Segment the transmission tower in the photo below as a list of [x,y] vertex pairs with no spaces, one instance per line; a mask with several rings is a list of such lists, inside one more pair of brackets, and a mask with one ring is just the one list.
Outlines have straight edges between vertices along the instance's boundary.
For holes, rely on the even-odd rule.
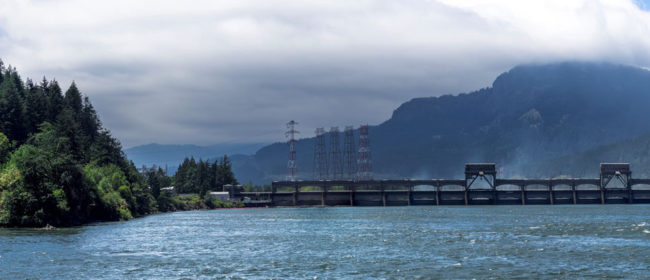
[[344,133],[344,170],[346,179],[354,179],[356,172],[356,160],[355,149],[354,130],[353,126],[346,126]]
[[357,180],[372,180],[372,165],[370,148],[369,129],[369,125],[362,125],[359,130],[360,132],[359,143],[359,147],[357,159]]
[[343,163],[340,145],[340,135],[338,127],[331,127],[330,132],[330,171],[331,179],[343,179]]
[[325,132],[324,128],[316,128],[316,135],[314,153],[314,168],[313,175],[315,180],[323,180],[328,179],[328,164],[327,155],[324,136]]
[[288,138],[287,144],[288,142],[289,148],[288,163],[287,167],[288,169],[287,180],[292,181],[296,181],[297,171],[296,158],[295,141],[296,143],[295,134],[300,133],[294,128],[298,123],[292,120],[286,124],[287,130],[284,136]]

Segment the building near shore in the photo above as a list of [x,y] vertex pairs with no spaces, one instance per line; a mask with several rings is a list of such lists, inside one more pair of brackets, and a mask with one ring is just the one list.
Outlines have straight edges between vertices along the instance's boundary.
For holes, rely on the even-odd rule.
[[229,192],[209,192],[208,194],[212,200],[213,199],[219,200],[223,202],[227,202],[230,201],[230,196]]
[[165,192],[169,194],[170,195],[177,195],[177,193],[174,186],[169,186],[171,187],[165,187],[160,189],[161,192]]

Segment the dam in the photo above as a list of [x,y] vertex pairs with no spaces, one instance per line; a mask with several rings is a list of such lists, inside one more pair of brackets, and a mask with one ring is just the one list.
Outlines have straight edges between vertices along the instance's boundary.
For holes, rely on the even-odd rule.
[[629,163],[600,163],[600,178],[523,179],[502,179],[497,177],[496,163],[467,163],[465,167],[465,179],[456,180],[444,179],[416,180],[412,179],[396,180],[347,180],[273,181],[271,192],[243,192],[237,188],[228,188],[232,200],[245,202],[246,206],[257,207],[308,206],[399,206],[422,205],[505,205],[558,204],[609,204],[650,203],[650,179],[633,179]]

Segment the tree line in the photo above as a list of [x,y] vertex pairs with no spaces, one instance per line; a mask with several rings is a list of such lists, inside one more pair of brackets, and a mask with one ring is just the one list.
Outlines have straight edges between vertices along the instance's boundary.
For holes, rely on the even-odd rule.
[[[14,67],[4,65],[0,60],[0,226],[61,226],[76,225],[92,221],[119,220],[145,215],[153,212],[186,209],[184,202],[161,193],[159,189],[170,184],[174,180],[159,170],[152,170],[142,175],[123,153],[121,145],[102,124],[88,98],[82,95],[74,81],[64,93],[58,82],[44,78],[38,84],[27,78],[24,82]],[[180,167],[177,182],[180,186],[179,190],[205,193],[209,189],[216,189],[225,182],[236,182],[225,157],[220,164],[189,160]]]
[[142,177],[122,153],[121,145],[102,125],[88,97],[84,97],[73,81],[64,94],[56,80],[43,79],[39,84],[27,79],[24,83],[15,68],[0,63],[0,140],[1,144],[0,159],[0,225],[11,226],[74,225],[96,220],[109,220],[126,219],[155,211],[156,203]]
[[221,159],[213,162],[200,160],[197,162],[193,157],[185,159],[180,165],[174,177],[174,185],[178,193],[198,193],[203,196],[208,191],[224,191],[223,186],[229,184],[236,185],[238,183],[232,170],[232,163],[225,154]]

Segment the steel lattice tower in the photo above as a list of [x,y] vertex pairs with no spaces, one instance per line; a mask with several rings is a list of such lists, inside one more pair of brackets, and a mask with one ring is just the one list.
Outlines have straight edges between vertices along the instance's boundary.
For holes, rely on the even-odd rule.
[[288,138],[287,144],[288,142],[289,148],[288,162],[287,169],[288,169],[287,180],[292,181],[296,181],[297,171],[296,158],[295,141],[296,143],[295,134],[300,133],[294,128],[298,123],[292,120],[286,124],[287,130],[284,136]]
[[324,136],[325,132],[324,128],[316,128],[316,135],[314,153],[314,164],[313,169],[314,167],[313,175],[315,180],[323,180],[328,179],[328,162],[326,149]]
[[356,156],[354,134],[354,130],[353,126],[346,126],[344,133],[344,170],[346,179],[355,179],[356,170]]
[[331,179],[343,179],[343,163],[340,144],[340,135],[338,127],[331,127],[329,135],[330,139],[330,173]]
[[372,165],[370,148],[369,129],[369,125],[362,125],[359,130],[360,132],[359,143],[359,147],[357,159],[357,180],[372,180]]

